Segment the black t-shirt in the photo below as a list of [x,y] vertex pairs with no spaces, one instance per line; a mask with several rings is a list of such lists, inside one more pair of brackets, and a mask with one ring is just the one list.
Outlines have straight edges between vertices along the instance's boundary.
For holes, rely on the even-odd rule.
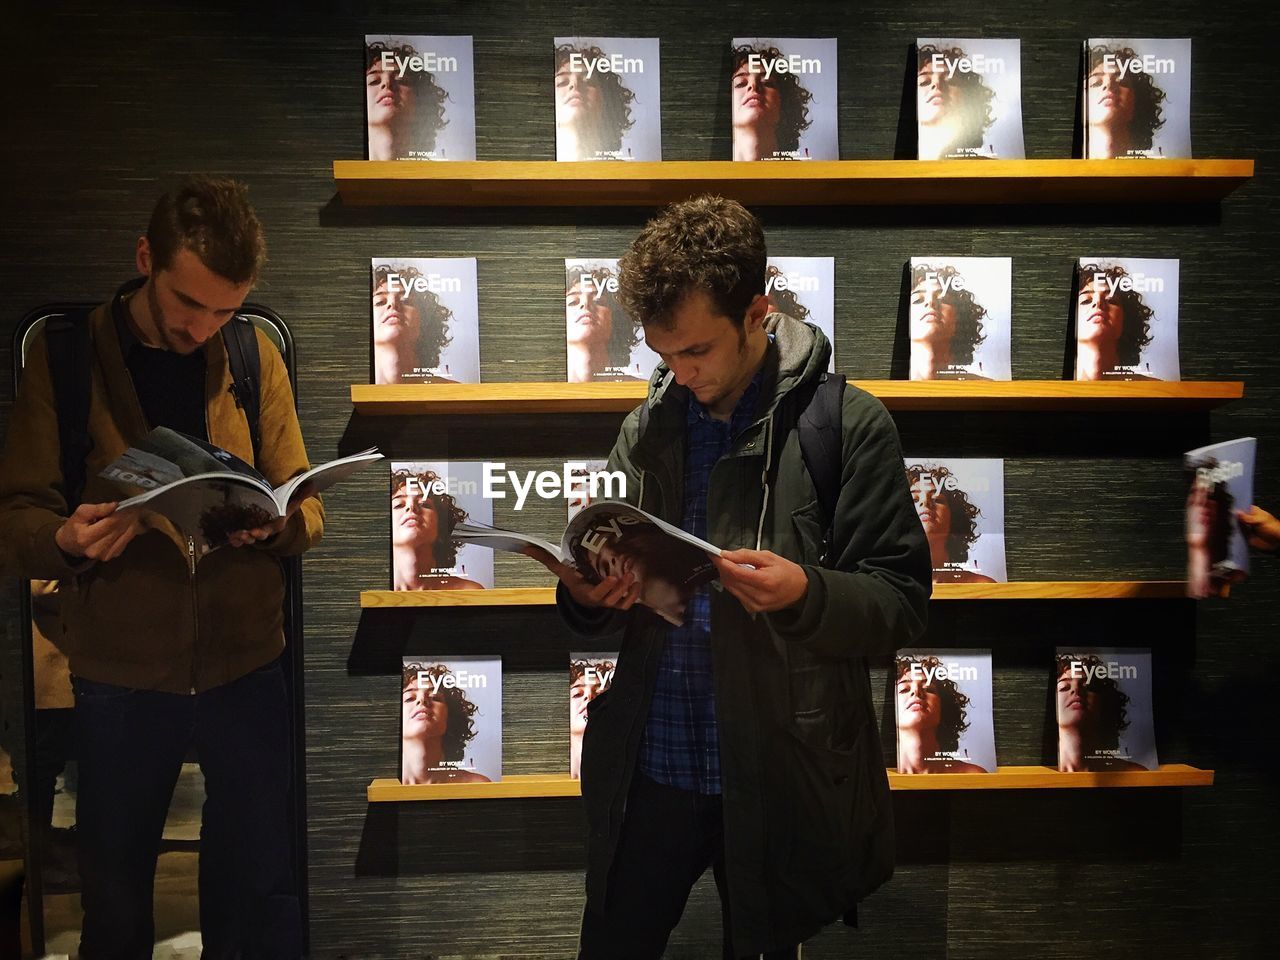
[[205,399],[206,379],[206,366],[203,348],[185,356],[166,349],[145,346],[133,333],[126,316],[128,309],[125,300],[117,300],[114,318],[124,360],[129,371],[144,414],[151,428],[163,426],[208,442]]

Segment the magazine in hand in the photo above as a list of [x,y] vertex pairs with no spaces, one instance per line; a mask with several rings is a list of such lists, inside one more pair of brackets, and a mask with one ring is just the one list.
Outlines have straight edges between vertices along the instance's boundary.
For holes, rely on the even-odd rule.
[[1156,770],[1159,766],[1155,744],[1152,703],[1151,658],[1150,649],[1066,648],[1056,650],[1053,678],[1058,730],[1058,766],[1059,772]]
[[365,59],[367,160],[476,160],[473,45],[471,36],[423,36],[365,35]]
[[1085,158],[1191,158],[1190,120],[1191,66],[1191,39],[1088,39],[1084,46],[1084,71],[1081,116],[1083,150]]
[[618,298],[618,260],[603,258],[565,260],[565,308],[567,364],[567,382],[647,381],[661,359],[646,344],[641,326],[624,308]]
[[402,710],[400,758],[401,784],[496,783],[502,779],[502,658],[477,656],[405,657],[402,662]]
[[1179,259],[1081,257],[1077,263],[1075,329],[1076,333],[1075,380],[1180,380],[1178,335]]
[[479,461],[416,461],[391,463],[390,506],[392,590],[474,590],[494,587],[493,555],[490,551],[459,541],[458,527],[468,521],[485,525],[492,522],[493,501],[483,495],[483,463]]
[[580,779],[582,742],[588,721],[588,706],[595,698],[609,689],[612,683],[618,657],[617,652],[607,653],[571,653],[569,665],[569,687],[570,775],[572,779]]
[[475,258],[374,258],[371,263],[371,295],[373,383],[480,383],[477,270]]
[[1224,596],[1230,584],[1245,580],[1249,569],[1249,544],[1236,515],[1237,510],[1248,511],[1253,503],[1253,479],[1256,456],[1256,438],[1244,438],[1195,449],[1183,455],[1189,479],[1185,525],[1188,554],[1187,571],[1187,596],[1197,598]]
[[1020,84],[1020,41],[1016,39],[918,39],[915,46],[916,78],[917,159],[926,160],[974,158],[1020,159],[1024,157]]
[[834,257],[779,257],[769,256],[767,260],[765,292],[770,302],[770,310],[783,313],[795,319],[815,325],[824,333],[832,348],[827,370],[830,374],[835,372],[834,297]]
[[912,496],[930,547],[934,583],[984,583],[1007,582],[1004,527],[1003,460],[967,458],[907,458],[905,463]]
[[909,380],[1011,380],[1010,354],[1012,293],[1011,288],[1012,258],[940,257],[912,257],[909,264],[908,335],[910,343]]
[[600,160],[661,161],[660,84],[659,39],[653,38],[556,37],[554,41],[554,92],[556,127],[556,160],[561,161]]
[[566,528],[560,546],[539,538],[518,532],[470,522],[461,522],[452,529],[455,540],[528,555],[533,548],[544,551],[556,560],[576,568],[589,582],[596,583],[606,577],[633,575],[640,585],[639,601],[676,626],[683,623],[686,608],[697,588],[719,577],[710,557],[719,555],[721,549],[625,502],[607,500],[594,503],[577,513]]
[[231,533],[264,526],[286,515],[293,492],[309,482],[316,494],[349,476],[366,464],[383,458],[374,448],[309,469],[275,489],[254,467],[234,455],[211,444],[164,427],[157,427],[100,472],[100,476],[127,487],[146,491],[119,502],[118,510],[141,507],[164,516],[195,543],[197,557],[226,544]]
[[837,87],[837,43],[835,39],[733,38],[730,60],[730,101],[734,160],[838,160]]
[[581,459],[564,464],[574,488],[566,498],[566,523],[571,522],[581,511],[595,502],[608,497],[609,493],[602,489],[598,483],[594,490],[590,482],[591,475],[602,473],[607,470],[607,459]]
[[993,724],[992,665],[990,650],[902,649],[896,653],[895,707],[897,730],[897,771],[904,774],[962,773],[990,773],[996,771],[996,754]]

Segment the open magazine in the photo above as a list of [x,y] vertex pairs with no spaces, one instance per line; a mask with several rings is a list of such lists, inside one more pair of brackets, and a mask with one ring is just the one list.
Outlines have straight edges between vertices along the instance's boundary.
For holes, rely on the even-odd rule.
[[308,482],[317,494],[347,477],[366,464],[383,458],[374,448],[312,468],[275,489],[255,468],[226,450],[165,427],[157,427],[103,470],[99,475],[129,488],[145,491],[120,502],[117,509],[142,507],[164,516],[194,542],[198,557],[226,544],[231,533],[262,526],[286,515],[292,495]]
[[579,511],[568,524],[560,545],[523,533],[465,521],[453,527],[454,539],[495,549],[531,555],[531,550],[542,550],[556,560],[576,568],[588,581],[597,582],[608,576],[632,574],[640,584],[639,601],[676,626],[683,623],[685,611],[697,588],[719,576],[709,557],[722,553],[717,547],[623,501],[599,501]]

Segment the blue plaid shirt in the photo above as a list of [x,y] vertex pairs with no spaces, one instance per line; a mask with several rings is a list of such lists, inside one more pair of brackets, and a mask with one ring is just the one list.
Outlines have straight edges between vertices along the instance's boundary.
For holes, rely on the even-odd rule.
[[[640,771],[657,782],[702,794],[720,794],[722,789],[710,638],[710,584],[699,587],[687,609],[683,626],[670,628],[659,666],[657,681],[640,748]],[[753,423],[763,374],[759,371],[737,404],[728,422],[714,419],[691,394],[687,414],[682,529],[704,540],[707,535],[707,498],[712,467],[730,449],[734,438]]]

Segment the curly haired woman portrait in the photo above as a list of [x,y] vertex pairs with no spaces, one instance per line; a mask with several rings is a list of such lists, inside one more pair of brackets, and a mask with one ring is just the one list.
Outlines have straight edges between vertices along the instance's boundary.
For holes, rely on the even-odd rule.
[[380,40],[365,44],[368,160],[433,159],[438,134],[448,123],[445,107],[450,95],[435,79],[431,72],[424,70],[401,70],[385,65],[383,53],[402,61],[419,56],[419,51],[409,44],[392,45]]
[[1118,756],[1120,734],[1130,726],[1126,710],[1131,699],[1107,673],[1105,661],[1096,655],[1058,655],[1055,659],[1055,690],[1057,723],[1059,730],[1059,770],[1063,772],[1147,769],[1141,764]]
[[776,46],[743,45],[734,47],[731,53],[731,110],[733,130],[733,160],[791,159],[797,157],[801,134],[810,127],[809,105],[814,96],[793,72],[774,72],[767,75],[760,63],[785,60],[785,55]]
[[402,666],[402,706],[401,783],[408,784],[491,782],[489,777],[473,770],[463,769],[466,747],[478,734],[474,720],[479,708],[469,700],[462,688],[442,682],[453,673],[446,664],[410,661]]
[[934,656],[918,657],[901,655],[896,658],[896,702],[898,761],[898,772],[906,774],[949,773],[988,773],[984,767],[955,756],[960,750],[960,736],[970,728],[967,711],[972,701],[951,678],[939,678],[935,672],[946,670],[941,660]]
[[619,73],[596,70],[590,73],[579,65],[586,61],[597,62],[608,57],[599,46],[578,47],[571,44],[561,44],[555,48],[554,71],[554,86],[556,113],[556,160],[626,159],[621,156],[623,138],[635,124],[632,109],[636,94],[624,84]]
[[908,311],[908,334],[910,341],[910,380],[959,379],[985,380],[989,378],[966,369],[974,360],[975,349],[986,339],[983,322],[988,312],[965,285],[964,278],[956,267],[949,265],[938,268],[923,264],[912,266]]
[[616,662],[615,658],[571,659],[570,664],[570,778],[580,779],[582,743],[588,720],[588,707],[593,700],[611,687]]
[[1104,45],[1089,48],[1084,91],[1087,153],[1087,158],[1113,158],[1144,154],[1152,149],[1155,134],[1165,123],[1163,104],[1167,95],[1154,81],[1150,73],[1140,70],[1128,70],[1121,76],[1120,63],[1141,62],[1141,55],[1131,47],[1116,48]]
[[917,98],[918,160],[934,160],[958,156],[979,155],[988,129],[996,121],[993,106],[995,92],[977,71],[955,69],[950,72],[935,56],[954,63],[968,56],[959,46],[942,48],[926,43],[917,50]]
[[458,543],[451,538],[455,525],[467,519],[468,514],[448,492],[436,492],[442,478],[432,470],[414,472],[398,468],[391,474],[391,507],[393,590],[484,589],[482,584],[454,574],[453,569],[458,563]]
[[423,276],[416,267],[381,264],[374,267],[372,286],[374,384],[429,381],[438,382],[454,382],[450,377],[439,375],[442,353],[452,340],[448,329],[454,315],[435,293],[414,282]]
[[930,547],[934,583],[996,583],[992,577],[961,567],[969,558],[970,549],[980,537],[977,521],[981,514],[980,510],[954,481],[955,474],[946,466],[929,464],[910,464],[906,469],[913,499]]
[[566,339],[568,359],[568,382],[642,379],[628,372],[632,351],[641,340],[642,331],[617,300],[616,272],[608,267],[576,264],[566,270],[565,308],[566,312]]
[[1144,302],[1141,293],[1120,281],[1132,278],[1123,266],[1104,267],[1096,262],[1080,265],[1078,273],[1075,380],[1123,379],[1130,380],[1150,380],[1158,378],[1136,372],[1143,349],[1153,341],[1150,325],[1155,311]]

